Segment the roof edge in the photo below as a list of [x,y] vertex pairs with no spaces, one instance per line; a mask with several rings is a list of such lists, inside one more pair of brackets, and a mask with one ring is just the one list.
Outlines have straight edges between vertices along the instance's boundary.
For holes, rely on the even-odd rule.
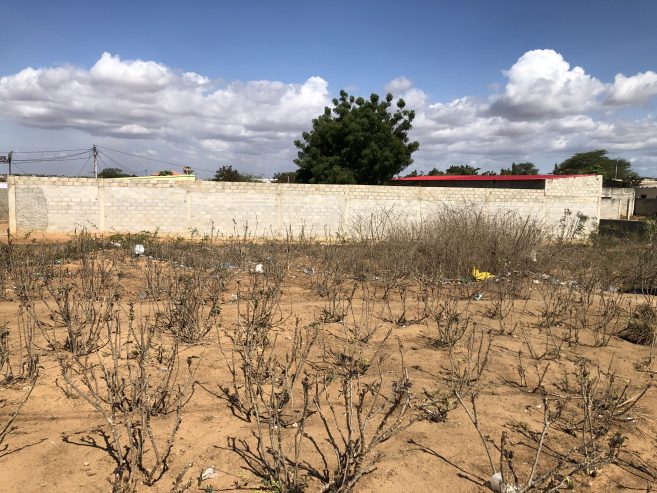
[[423,181],[534,181],[558,179],[569,178],[575,178],[599,176],[594,174],[572,174],[570,175],[450,175],[428,176],[421,176],[397,178],[390,180],[396,182]]

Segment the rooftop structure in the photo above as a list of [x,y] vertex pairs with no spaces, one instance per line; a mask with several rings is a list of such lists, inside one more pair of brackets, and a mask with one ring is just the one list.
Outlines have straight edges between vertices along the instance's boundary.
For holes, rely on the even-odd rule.
[[597,176],[595,175],[585,175],[580,175],[454,175],[420,176],[391,179],[391,185],[402,186],[447,187],[490,188],[538,189],[544,189],[547,181],[571,178],[579,178]]

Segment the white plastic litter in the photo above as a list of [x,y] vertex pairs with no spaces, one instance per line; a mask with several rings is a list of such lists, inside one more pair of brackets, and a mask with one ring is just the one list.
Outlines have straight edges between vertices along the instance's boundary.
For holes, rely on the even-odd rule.
[[117,242],[110,242],[110,245],[116,248],[120,248],[121,247],[121,243]]
[[134,254],[137,256],[143,255],[145,251],[144,245],[140,244],[136,244],[134,248]]
[[489,483],[492,490],[499,493],[518,493],[518,488],[507,484],[503,484],[502,479],[502,475],[500,472],[496,472],[489,480]]
[[214,467],[207,467],[201,474],[201,481],[204,481],[216,477],[216,471]]
[[537,260],[537,252],[536,250],[532,250],[531,253],[531,260],[534,262],[538,261]]
[[255,266],[254,271],[255,273],[264,274],[264,269],[263,265],[259,263]]

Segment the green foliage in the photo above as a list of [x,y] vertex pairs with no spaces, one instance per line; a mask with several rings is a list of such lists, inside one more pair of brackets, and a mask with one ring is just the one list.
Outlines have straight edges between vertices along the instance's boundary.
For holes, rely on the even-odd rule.
[[157,176],[173,176],[173,171],[169,170],[163,170],[158,172]]
[[452,165],[447,169],[445,174],[450,175],[478,175],[481,168],[476,168],[472,166],[468,165]]
[[511,168],[502,168],[500,174],[503,175],[536,175],[540,173],[537,167],[531,162],[525,162],[521,163],[512,163]]
[[493,171],[490,170],[482,173],[480,174],[483,176],[497,176],[497,173]]
[[434,167],[425,175],[424,172],[415,170],[403,176],[405,178],[411,177],[426,176],[441,176],[446,174],[442,171]]
[[297,172],[297,181],[309,183],[361,184],[383,184],[409,166],[413,162],[411,155],[420,147],[418,142],[409,142],[408,136],[415,114],[413,110],[406,109],[404,99],[398,99],[394,113],[390,110],[393,99],[392,94],[388,94],[383,102],[378,95],[372,94],[369,99],[351,96],[342,89],[340,97],[333,100],[333,108],[325,107],[324,114],[313,120],[311,131],[302,133],[302,140],[295,141],[295,146],[299,149],[298,158],[293,161],[299,168]]
[[628,160],[620,158],[618,159],[609,158],[607,150],[597,150],[575,154],[555,167],[554,174],[598,174],[603,175],[603,179],[606,185],[615,184],[623,186],[632,186],[636,185],[640,178],[631,168],[631,164]]
[[135,176],[136,175],[131,175],[125,172],[119,168],[105,168],[100,172],[98,173],[98,177],[107,179],[112,178],[119,178]]
[[277,183],[296,183],[297,172],[293,171],[291,172],[278,172],[273,175],[273,180]]
[[228,182],[254,182],[255,178],[251,175],[241,173],[237,170],[233,169],[232,165],[224,165],[217,170],[214,176],[211,181]]

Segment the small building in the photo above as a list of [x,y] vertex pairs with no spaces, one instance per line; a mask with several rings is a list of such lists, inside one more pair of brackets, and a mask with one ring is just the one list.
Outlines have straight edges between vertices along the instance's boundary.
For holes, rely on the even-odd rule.
[[547,181],[562,179],[575,179],[587,177],[593,177],[597,175],[440,175],[436,176],[417,176],[392,179],[391,184],[395,185],[441,187],[487,188],[518,189],[545,189]]
[[657,180],[653,179],[643,179],[641,183],[635,190],[635,210],[634,214],[638,216],[653,216],[657,215]]

